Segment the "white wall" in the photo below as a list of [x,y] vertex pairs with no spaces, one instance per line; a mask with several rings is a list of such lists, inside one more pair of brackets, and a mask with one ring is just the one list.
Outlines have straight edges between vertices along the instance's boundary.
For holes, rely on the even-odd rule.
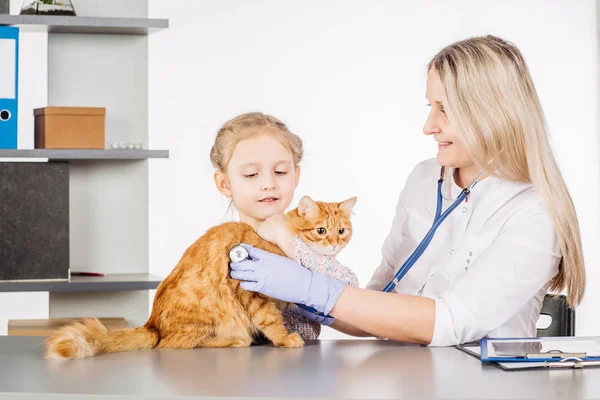
[[561,1],[517,0],[499,2],[467,0],[414,2],[310,1],[299,2],[274,0],[259,2],[232,1],[220,2],[150,1],[150,16],[170,18],[170,29],[150,37],[150,143],[153,148],[170,148],[170,161],[152,161],[150,176],[150,224],[151,272],[166,277],[186,248],[209,227],[224,221],[227,203],[214,188],[208,154],[218,127],[229,118],[252,109],[278,116],[306,141],[306,155],[296,201],[305,193],[317,199],[336,201],[355,195],[359,198],[354,219],[355,237],[339,257],[356,271],[363,286],[380,260],[380,247],[388,231],[398,195],[410,170],[419,161],[436,155],[435,143],[421,133],[427,110],[424,97],[425,66],[437,50],[454,41],[474,35],[493,33],[516,43],[526,56],[546,113],[556,155],[576,205],[580,218],[588,275],[588,294],[578,312],[578,334],[600,334],[600,321],[594,317],[593,306],[600,301],[597,242],[600,238],[598,207],[599,149],[597,114],[597,35],[596,8],[594,0]]
[[[306,156],[296,200],[304,194],[332,201],[355,195],[359,197],[354,220],[355,238],[339,258],[356,271],[363,286],[379,261],[381,244],[388,231],[397,196],[415,162],[435,155],[435,145],[420,133],[426,114],[424,92],[425,64],[436,51],[452,41],[479,34],[492,33],[514,41],[524,53],[530,67],[547,116],[556,155],[579,213],[588,274],[587,296],[578,311],[578,335],[600,334],[600,320],[594,317],[593,305],[600,303],[600,272],[595,267],[600,259],[596,244],[600,238],[600,195],[598,187],[600,165],[597,115],[597,33],[596,8],[594,0],[558,1],[537,0],[493,2],[461,1],[384,2],[334,1],[199,2],[151,0],[150,17],[169,18],[171,28],[150,37],[150,143],[153,148],[170,148],[170,160],[150,160],[150,222],[151,272],[165,277],[189,244],[211,226],[224,221],[227,202],[214,189],[208,153],[218,127],[230,117],[249,110],[261,110],[281,118],[306,141]],[[26,110],[46,105],[47,82],[46,67],[47,42],[43,33],[23,33],[20,41],[20,108]],[[7,318],[43,318],[48,316],[47,293],[0,293],[0,334],[5,334]],[[32,117],[28,112],[19,113],[19,147],[33,148]],[[12,13],[17,14],[23,1],[11,0]]]

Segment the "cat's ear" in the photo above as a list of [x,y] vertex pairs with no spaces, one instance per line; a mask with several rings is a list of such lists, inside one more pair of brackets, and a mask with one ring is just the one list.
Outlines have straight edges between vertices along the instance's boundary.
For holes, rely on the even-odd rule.
[[353,197],[349,199],[340,203],[339,204],[339,209],[349,218],[351,214],[357,200],[357,197]]
[[214,175],[214,179],[216,186],[220,193],[227,197],[231,197],[232,196],[232,192],[231,187],[227,178],[225,174],[221,171],[215,171]]
[[316,210],[317,206],[317,205],[314,200],[313,200],[308,196],[304,196],[300,199],[298,207],[298,215],[300,216],[304,216],[309,215]]

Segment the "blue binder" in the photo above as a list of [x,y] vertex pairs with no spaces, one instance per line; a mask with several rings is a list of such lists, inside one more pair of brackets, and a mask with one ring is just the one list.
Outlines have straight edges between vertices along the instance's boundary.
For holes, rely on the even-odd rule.
[[18,69],[19,27],[0,26],[0,133],[0,149],[17,149],[18,127]]
[[576,359],[580,361],[596,361],[600,360],[600,337],[543,337],[539,338],[485,338],[481,340],[480,346],[482,362],[500,362],[504,363],[515,362],[543,362],[558,361],[572,359]]

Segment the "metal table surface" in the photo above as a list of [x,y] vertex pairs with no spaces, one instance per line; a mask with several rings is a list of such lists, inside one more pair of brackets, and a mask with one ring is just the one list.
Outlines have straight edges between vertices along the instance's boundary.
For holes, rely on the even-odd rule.
[[236,349],[152,350],[105,355],[82,360],[62,362],[42,359],[42,337],[0,336],[0,398],[82,398],[99,396],[114,399],[135,397],[176,398],[191,396],[206,398],[294,397],[313,398],[395,398],[474,399],[559,399],[600,398],[600,368],[584,370],[545,370],[508,372],[489,365],[482,365],[479,360],[454,348],[436,348],[403,345],[390,341],[366,340],[325,340],[310,342],[302,349],[282,349],[267,345]]

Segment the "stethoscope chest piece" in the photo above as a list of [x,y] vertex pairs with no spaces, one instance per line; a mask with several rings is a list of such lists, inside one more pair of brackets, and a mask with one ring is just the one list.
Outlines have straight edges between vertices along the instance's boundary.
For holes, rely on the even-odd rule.
[[233,262],[240,262],[246,259],[248,259],[249,254],[247,250],[243,247],[241,245],[237,245],[231,249],[229,253],[230,260]]

